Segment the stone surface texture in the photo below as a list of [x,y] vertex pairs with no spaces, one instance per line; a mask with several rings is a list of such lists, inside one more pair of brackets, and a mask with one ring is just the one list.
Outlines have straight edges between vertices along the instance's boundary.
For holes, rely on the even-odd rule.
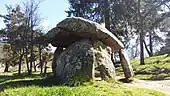
[[134,77],[133,76],[134,74],[132,66],[131,66],[129,57],[127,56],[123,50],[121,50],[119,51],[121,66],[122,64],[122,68],[124,72],[125,77],[128,78]]
[[[69,82],[74,80],[75,77],[85,78],[86,80],[95,79],[96,73],[98,73],[100,78],[105,79],[115,79],[115,68],[111,58],[112,51],[119,51],[120,53],[120,61],[126,78],[131,78],[133,75],[133,70],[130,64],[130,62],[128,58],[124,53],[122,50],[124,47],[122,43],[109,31],[105,28],[99,24],[79,17],[70,17],[72,18],[67,18],[59,23],[58,23],[56,27],[50,30],[45,36],[45,42],[51,43],[54,46],[60,48],[55,51],[54,55],[53,64],[52,62],[53,72],[54,72],[58,82],[63,83],[69,83]],[[67,48],[64,50],[59,50],[63,48]]]
[[56,69],[56,74],[58,81],[59,82],[63,83],[67,83],[73,79],[75,77],[83,77],[89,79],[89,80],[93,78],[93,62],[94,62],[93,58],[94,58],[92,50],[92,45],[90,40],[82,40],[74,43],[62,52],[58,58],[57,57],[56,64],[57,64]]
[[52,71],[54,76],[56,76],[56,69],[57,65],[55,64],[57,64],[56,61],[57,59],[63,51],[64,49],[61,47],[57,47],[54,53],[54,55],[52,63]]
[[99,70],[100,76],[102,79],[115,79],[115,68],[111,59],[111,48],[105,45],[101,42],[100,41],[97,41],[93,42],[93,50],[94,54],[95,58],[94,56],[95,60],[94,58],[95,62],[94,60],[95,64],[94,63],[95,67],[95,68],[98,72]]
[[114,50],[118,50],[124,48],[124,45],[120,42],[116,36],[115,36],[109,31],[105,28],[99,24],[79,17],[70,17],[72,18],[67,18],[59,23],[58,23],[56,28],[54,28],[51,30],[46,34],[46,38],[52,45],[57,47],[60,46],[66,47],[73,43],[74,42],[80,40],[84,38],[89,38],[93,40],[99,40],[105,44],[106,45],[110,47]]
[[115,77],[115,68],[111,60],[111,54],[110,56],[111,47],[110,49],[101,42],[99,41],[91,42],[90,40],[86,39],[84,40],[78,41],[74,43],[69,47],[61,53],[61,55],[57,58],[56,63],[57,65],[56,70],[56,74],[58,81],[62,83],[66,83],[70,81],[75,77],[80,77],[88,79],[94,79],[94,69],[98,70],[100,73],[100,77],[103,79],[114,79]]

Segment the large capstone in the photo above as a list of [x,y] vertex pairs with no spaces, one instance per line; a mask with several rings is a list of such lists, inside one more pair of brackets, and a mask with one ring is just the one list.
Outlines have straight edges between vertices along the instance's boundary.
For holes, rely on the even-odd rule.
[[85,19],[78,17],[70,17],[72,18],[67,18],[56,25],[58,26],[54,28],[47,33],[46,36],[47,41],[51,43],[53,46],[58,47],[67,47],[74,42],[80,40],[84,38],[89,38],[95,40],[99,40],[105,44],[110,47],[114,50],[118,50],[125,47],[124,46],[121,42],[120,42],[116,36],[115,36],[109,31],[105,28],[99,24],[95,22]]
[[[110,49],[112,49],[108,47],[99,41],[97,41],[93,42],[87,39],[83,40],[81,40],[74,43],[61,53],[61,55],[57,58],[56,63],[56,75],[59,83],[68,83],[78,77],[83,78],[88,81],[88,80],[96,78],[95,77],[95,69],[99,71],[100,73],[100,77],[103,79],[114,79],[115,77],[115,69],[111,60]],[[98,43],[99,42],[101,43]],[[98,46],[95,46],[96,45]]]

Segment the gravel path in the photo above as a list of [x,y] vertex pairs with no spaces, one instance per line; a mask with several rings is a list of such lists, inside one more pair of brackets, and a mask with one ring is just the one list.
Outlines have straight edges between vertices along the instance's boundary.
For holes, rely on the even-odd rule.
[[147,88],[153,90],[159,91],[164,93],[168,95],[166,96],[170,96],[170,80],[163,80],[155,81],[141,80],[135,79],[137,80],[133,80],[135,81],[131,83],[125,83],[125,85],[130,86],[142,88]]

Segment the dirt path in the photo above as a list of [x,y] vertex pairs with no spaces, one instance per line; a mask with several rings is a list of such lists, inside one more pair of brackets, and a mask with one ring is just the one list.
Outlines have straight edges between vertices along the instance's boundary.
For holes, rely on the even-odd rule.
[[164,93],[168,95],[166,96],[170,96],[170,80],[163,80],[155,81],[141,80],[135,79],[134,82],[130,83],[125,83],[125,85],[130,86],[142,88],[147,88],[153,90],[159,91]]

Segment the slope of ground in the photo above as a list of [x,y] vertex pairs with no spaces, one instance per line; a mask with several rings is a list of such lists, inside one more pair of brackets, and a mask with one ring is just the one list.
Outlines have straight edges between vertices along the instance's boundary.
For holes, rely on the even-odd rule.
[[136,77],[135,75],[135,77],[140,79],[153,80],[169,80],[170,78],[170,55],[168,54],[164,54],[166,55],[163,55],[145,58],[145,65],[139,65],[139,60],[132,60],[131,63],[134,69]]
[[[140,60],[138,59],[132,59],[131,62],[132,66],[134,70],[135,76],[135,78],[146,80],[170,80],[170,56],[169,54],[165,54],[165,55],[156,56],[145,58],[145,65],[140,65]],[[123,76],[123,72],[121,67],[117,67],[116,70],[117,75],[119,76]]]
[[[147,89],[133,87],[131,86],[126,86],[122,84],[115,82],[108,82],[104,81],[94,82],[93,81],[84,83],[82,85],[73,87],[69,86],[61,85],[56,85],[53,78],[46,78],[46,79],[41,77],[37,74],[34,74],[30,76],[14,76],[11,74],[7,74],[3,75],[0,75],[0,96],[165,96],[165,94]],[[79,85],[79,82],[76,83]]]
[[[170,56],[169,54],[165,54],[165,55],[156,56],[145,58],[145,65],[140,65],[140,60],[138,59],[132,59],[131,62],[132,65],[134,70],[135,76],[135,81],[131,83],[126,83],[125,85],[141,88],[148,88],[154,90],[155,90],[168,94],[168,96],[170,96]],[[117,75],[122,77],[123,75],[122,69],[121,67],[117,67],[116,70]],[[138,80],[139,79],[141,80]]]
[[[103,81],[95,82],[87,82],[82,84],[84,85],[74,87],[62,85],[57,85],[54,83],[56,79],[52,78],[43,78],[38,74],[34,74],[30,76],[22,75],[24,76],[17,76],[14,74],[10,73],[6,74],[7,73],[1,73],[0,76],[0,96],[52,96],[102,96],[170,96],[169,93],[170,87],[169,73],[170,67],[170,56],[166,54],[166,55],[157,56],[145,59],[145,65],[139,65],[139,60],[132,60],[131,62],[134,69],[136,76],[134,77],[139,78],[134,80],[134,82],[130,83],[126,83],[122,84],[113,82],[111,83]],[[122,69],[119,67],[117,67],[117,71],[116,71],[118,75],[122,75]],[[79,85],[80,81],[75,83]],[[143,80],[137,80],[139,79],[145,79]],[[150,81],[152,80],[158,80],[156,81]],[[149,88],[147,89],[142,89],[144,88]],[[164,81],[162,80],[167,79]],[[155,91],[152,90],[157,90]]]

